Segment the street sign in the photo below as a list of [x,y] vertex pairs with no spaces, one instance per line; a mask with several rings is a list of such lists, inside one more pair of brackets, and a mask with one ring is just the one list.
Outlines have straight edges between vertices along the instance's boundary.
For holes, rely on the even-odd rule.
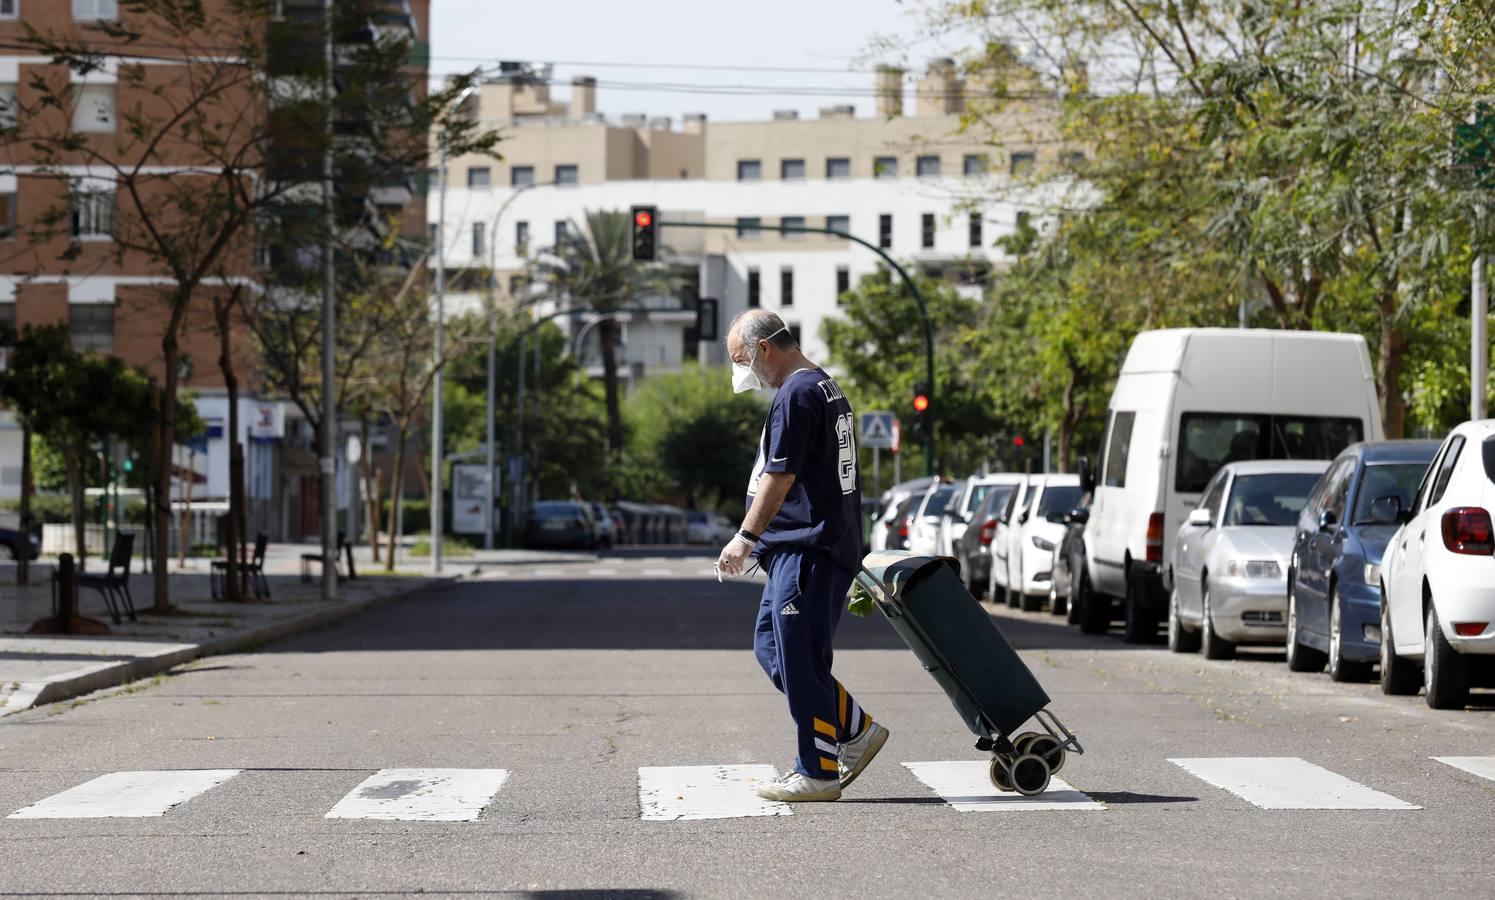
[[863,447],[889,449],[894,446],[894,436],[896,428],[896,416],[890,411],[874,411],[861,414],[861,435],[860,442]]

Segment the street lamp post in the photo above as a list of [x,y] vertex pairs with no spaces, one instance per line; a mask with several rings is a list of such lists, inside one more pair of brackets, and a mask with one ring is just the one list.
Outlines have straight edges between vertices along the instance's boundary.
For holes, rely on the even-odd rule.
[[[439,139],[438,160],[438,221],[434,239],[434,254],[436,262],[435,287],[435,319],[433,361],[435,368],[432,385],[432,423],[431,524],[431,574],[440,574],[442,570],[443,509],[442,476],[444,451],[443,438],[444,382],[444,297],[445,285],[444,240],[447,182],[447,133],[444,126]],[[475,84],[467,87],[454,98],[452,107],[459,107],[479,87]]]

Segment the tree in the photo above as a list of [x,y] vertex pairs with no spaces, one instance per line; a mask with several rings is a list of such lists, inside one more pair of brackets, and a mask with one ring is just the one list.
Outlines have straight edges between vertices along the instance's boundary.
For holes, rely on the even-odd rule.
[[[824,320],[820,333],[829,350],[829,365],[842,374],[837,379],[856,410],[885,409],[896,411],[904,421],[909,421],[914,384],[925,379],[923,328],[918,305],[901,281],[893,281],[886,272],[865,276],[842,297],[841,316]],[[949,282],[918,275],[918,283],[934,329],[935,353],[934,418],[939,439],[936,471],[967,471],[989,457],[989,437],[1003,426],[978,387],[991,374],[971,365],[969,357],[957,340],[979,322],[981,303],[961,296]],[[906,429],[903,452],[910,467],[923,460],[923,448],[909,439]]]
[[[409,90],[411,39],[393,30],[374,29],[379,38],[339,47],[339,93],[328,93],[319,18],[272,18],[264,0],[127,0],[121,18],[53,34],[29,29],[19,42],[31,53],[51,59],[57,68],[31,79],[15,107],[16,126],[6,134],[17,158],[65,199],[39,218],[28,235],[36,255],[53,251],[78,272],[143,269],[161,278],[161,360],[164,397],[156,425],[154,517],[157,534],[168,533],[172,450],[179,436],[175,413],[182,331],[205,288],[222,289],[216,278],[249,279],[256,238],[265,235],[313,247],[329,239],[320,216],[305,216],[305,189],[320,176],[323,153],[331,147],[342,186],[342,223],[360,214],[367,187],[422,167],[431,125],[441,121],[454,152],[486,152],[497,139],[469,119],[447,115],[453,102],[472,80],[459,77],[435,94]],[[82,134],[71,127],[72,113],[81,100],[74,77],[96,72],[115,59],[118,126],[112,134]],[[78,243],[73,211],[104,206],[100,193],[113,198],[112,242]],[[366,33],[368,12],[359,4],[337,3],[334,35]],[[156,608],[169,608],[165,540],[155,544]],[[92,173],[86,183],[68,180],[80,163]],[[344,140],[334,140],[327,125],[335,113]],[[182,65],[143,65],[162,58]],[[281,226],[292,219],[299,223],[294,232]]]
[[544,297],[606,315],[597,326],[603,368],[607,418],[607,448],[616,460],[623,450],[624,440],[616,356],[619,328],[615,314],[641,308],[645,298],[667,296],[677,288],[678,279],[662,264],[641,264],[633,262],[629,216],[620,211],[587,211],[584,230],[571,224],[557,242],[532,263],[533,280],[543,287]]
[[624,415],[630,427],[630,452],[659,473],[662,483],[655,488],[681,497],[691,508],[739,507],[746,490],[746,479],[751,468],[767,410],[762,397],[751,393],[733,394],[729,368],[692,365],[677,373],[654,375],[629,394]]

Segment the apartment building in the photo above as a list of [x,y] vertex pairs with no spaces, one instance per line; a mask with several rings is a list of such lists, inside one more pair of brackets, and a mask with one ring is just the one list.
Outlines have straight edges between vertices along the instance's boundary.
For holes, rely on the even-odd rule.
[[[505,159],[461,158],[451,161],[444,239],[450,309],[482,308],[488,262],[492,260],[500,304],[524,298],[526,263],[592,210],[655,204],[663,221],[715,223],[730,228],[663,228],[667,256],[687,276],[680,296],[655,298],[624,325],[620,356],[633,376],[673,370],[703,350],[709,363],[725,362],[722,345],[697,346],[693,313],[696,297],[716,298],[724,320],[753,306],[782,314],[812,358],[826,357],[819,326],[837,311],[839,297],[862,277],[885,265],[876,253],[849,241],[816,234],[779,234],[762,226],[824,227],[856,234],[923,273],[948,279],[975,296],[1009,261],[996,243],[1024,217],[1049,213],[1063,185],[1027,176],[1072,164],[1080,158],[1058,140],[1058,96],[1043,90],[1026,68],[1003,74],[1009,91],[1022,97],[996,108],[980,106],[990,94],[985,78],[962,79],[949,59],[938,59],[915,81],[896,68],[877,71],[875,109],[863,117],[851,106],[826,106],[815,119],[781,111],[768,121],[708,123],[705,115],[690,115],[682,123],[636,115],[609,122],[595,113],[595,81],[574,78],[569,106],[551,99],[547,70],[517,69],[484,88],[475,114],[508,132],[500,148]],[[587,315],[560,318],[579,340],[583,363],[600,375],[600,361]],[[964,114],[983,117],[981,129],[963,131]],[[980,139],[988,133],[1002,136],[998,145]],[[905,111],[904,94],[913,94],[912,110]]]
[[[0,248],[0,313],[18,327],[63,322],[71,329],[75,348],[111,354],[162,378],[161,336],[165,317],[161,293],[173,283],[166,271],[138,253],[116,253],[116,184],[109,168],[80,155],[63,167],[59,177],[38,177],[38,161],[24,142],[0,145]],[[182,69],[201,60],[148,33],[140,45],[103,58],[101,67],[84,74],[16,50],[28,30],[65,37],[85,35],[95,45],[106,42],[100,23],[140,27],[128,5],[112,0],[0,0],[0,48],[0,88],[0,108],[18,101],[22,109],[35,99],[37,78],[72,83],[73,108],[62,112],[101,157],[128,145],[120,111],[171,103]],[[310,435],[292,403],[267,395],[252,336],[241,321],[230,332],[240,384],[238,441],[244,442],[251,531],[265,529],[276,539],[297,538],[317,530],[316,456]],[[181,389],[191,392],[208,429],[204,439],[178,450],[175,496],[182,496],[190,479],[197,501],[224,500],[228,494],[228,400],[218,364],[219,344],[207,295],[234,281],[262,291],[268,260],[295,257],[287,248],[248,247],[256,242],[247,238],[245,247],[229,255],[222,269],[204,281],[202,302],[194,301],[182,331]],[[372,40],[391,28],[424,36],[429,18],[429,0],[337,0],[365,23],[341,39]],[[417,236],[424,233],[425,201],[410,184],[377,185],[353,200],[353,213],[374,221],[397,214]],[[20,494],[21,432],[9,414],[0,409],[0,500]],[[270,12],[274,23],[308,23],[309,51],[319,53],[323,0],[277,0]],[[151,160],[152,171],[166,176],[202,177],[189,150],[167,144]],[[40,244],[27,243],[27,228],[59,208],[68,210],[70,232]],[[122,65],[142,67],[145,87],[118,78]],[[425,91],[425,62],[416,59],[411,74],[412,90]],[[206,12],[220,24],[228,19],[228,3],[209,1]],[[346,503],[351,482],[340,465],[340,493]],[[152,94],[164,85],[165,97]]]

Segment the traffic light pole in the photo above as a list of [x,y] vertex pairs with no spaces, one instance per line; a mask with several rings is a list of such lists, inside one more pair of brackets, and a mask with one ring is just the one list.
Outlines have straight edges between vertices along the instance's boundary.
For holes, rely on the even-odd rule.
[[[928,386],[930,425],[925,436],[926,475],[933,476],[935,472],[935,417],[932,413],[935,408],[934,349],[932,323],[928,313],[927,305],[915,282],[895,259],[875,244],[847,232],[826,228],[788,226],[754,225],[751,230],[797,234],[806,233],[830,235],[854,242],[874,252],[900,276],[915,300],[919,310],[924,331],[926,382]],[[659,227],[725,229],[738,230],[737,223],[720,223],[661,220],[656,220]]]

